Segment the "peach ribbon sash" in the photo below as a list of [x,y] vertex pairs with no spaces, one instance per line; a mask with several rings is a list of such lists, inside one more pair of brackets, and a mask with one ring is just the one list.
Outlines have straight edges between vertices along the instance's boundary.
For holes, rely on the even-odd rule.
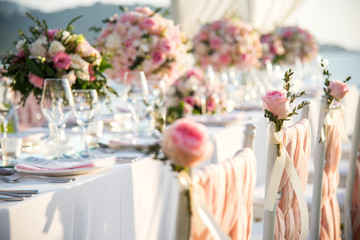
[[206,206],[205,199],[205,194],[204,190],[200,185],[193,181],[189,174],[183,171],[178,174],[178,181],[181,187],[189,190],[190,198],[190,206],[193,217],[193,221],[194,221],[196,226],[197,226],[196,230],[196,234],[199,235],[207,228],[213,236],[215,240],[230,240],[230,238],[225,234],[221,228],[217,223],[212,215]]
[[280,144],[281,148],[281,155],[276,158],[272,171],[268,188],[265,199],[264,208],[269,211],[273,211],[276,202],[277,194],[280,184],[282,175],[284,170],[285,170],[288,176],[298,200],[301,218],[301,232],[300,239],[306,239],[308,234],[309,219],[308,215],[308,211],[306,199],[302,186],[301,182],[296,170],[290,157],[282,143],[282,136],[281,132],[275,132],[273,135],[269,136],[269,142],[276,144]]
[[[208,165],[203,169],[197,172],[194,180],[204,191],[206,208],[216,221],[224,232],[232,239],[241,239],[248,240],[250,239],[252,224],[252,208],[256,177],[256,161],[253,149],[245,148],[235,154],[235,156],[221,163]],[[192,239],[197,240],[207,240],[214,239],[214,235],[211,231],[206,229],[202,231],[194,220],[192,235]],[[198,214],[202,214],[200,210]]]

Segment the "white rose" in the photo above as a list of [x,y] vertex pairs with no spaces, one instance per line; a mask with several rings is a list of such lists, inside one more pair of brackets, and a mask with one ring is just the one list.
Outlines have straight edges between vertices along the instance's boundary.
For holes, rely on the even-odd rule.
[[90,81],[88,80],[90,80],[90,76],[88,71],[83,69],[79,70],[76,71],[76,76],[81,79],[84,80]]
[[70,67],[73,69],[80,69],[85,70],[85,69],[87,70],[89,66],[89,63],[87,62],[78,55],[76,54],[70,54],[71,60],[72,61]]
[[119,48],[120,47],[120,43],[121,39],[119,35],[115,32],[111,33],[111,34],[107,36],[105,44],[105,48],[115,50]]
[[70,39],[70,32],[66,31],[63,31],[62,34],[61,41],[67,43]]
[[51,42],[49,49],[49,54],[51,57],[55,55],[56,53],[61,52],[65,52],[65,48],[62,44],[61,42],[54,40],[55,41]]
[[67,78],[69,82],[70,86],[75,83],[76,79],[75,71],[73,70],[71,71],[67,74],[63,75],[62,78]]
[[44,46],[46,43],[47,45],[47,40],[46,36],[42,35],[34,42],[30,45],[29,49],[32,56],[38,56],[45,57],[47,52],[45,47]]
[[25,45],[26,40],[24,39],[20,40],[19,40],[16,45],[16,47],[15,47],[17,51],[20,51],[23,47],[24,43]]

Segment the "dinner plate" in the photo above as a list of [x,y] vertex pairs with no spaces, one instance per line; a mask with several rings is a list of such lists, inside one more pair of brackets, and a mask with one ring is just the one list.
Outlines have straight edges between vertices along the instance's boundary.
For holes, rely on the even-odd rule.
[[205,115],[207,116],[201,115],[188,115],[187,118],[206,125],[221,126],[225,126],[234,124],[248,119],[247,118],[244,113],[226,113],[228,114],[220,115]]
[[127,138],[121,138],[113,139],[109,140],[109,146],[112,148],[127,148],[125,147],[132,148],[146,148],[151,146],[155,144],[157,144],[161,142],[161,140],[156,138],[143,137],[139,137],[133,138],[134,137],[131,137]]
[[19,172],[20,173],[36,175],[49,176],[59,176],[57,177],[66,176],[71,176],[82,175],[91,173],[95,173],[102,172],[108,169],[110,167],[103,167],[93,168],[95,167],[87,168],[68,169],[64,170],[34,170],[18,169],[15,165],[15,171]]
[[78,161],[71,161],[67,162],[65,161],[51,160],[38,157],[28,157],[21,160],[14,168],[16,172],[22,173],[38,175],[51,176],[70,176],[87,174],[91,173],[100,172],[105,170],[111,166],[115,164],[115,157],[111,157],[97,158],[88,160]]

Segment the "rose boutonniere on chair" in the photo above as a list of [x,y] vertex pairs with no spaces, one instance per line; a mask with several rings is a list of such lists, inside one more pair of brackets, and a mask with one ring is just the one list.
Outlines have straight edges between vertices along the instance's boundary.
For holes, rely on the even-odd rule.
[[351,78],[349,75],[344,81],[336,80],[330,80],[331,76],[331,74],[327,68],[327,63],[326,65],[323,59],[322,59],[320,64],[323,69],[322,73],[325,79],[324,84],[325,85],[323,89],[326,96],[328,100],[328,104],[330,105],[333,103],[334,99],[338,101],[340,101],[349,91],[349,89],[347,83]]
[[296,112],[301,109],[309,103],[302,101],[302,103],[296,106],[291,109],[290,105],[299,97],[305,95],[305,91],[301,91],[300,93],[291,93],[291,78],[294,72],[293,73],[290,68],[289,70],[285,72],[283,80],[284,81],[283,90],[276,90],[267,92],[262,98],[264,111],[265,113],[265,118],[269,118],[269,121],[274,122],[276,127],[276,131],[280,131],[282,127],[284,122],[290,120],[291,116],[299,114]]

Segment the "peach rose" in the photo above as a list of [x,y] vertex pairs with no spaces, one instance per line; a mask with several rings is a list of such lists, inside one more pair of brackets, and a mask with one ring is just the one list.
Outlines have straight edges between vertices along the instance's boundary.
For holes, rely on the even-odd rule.
[[188,119],[183,118],[175,121],[175,122],[165,129],[163,134],[162,149],[169,159],[175,164],[187,167],[190,167],[198,164],[210,157],[213,151],[213,145],[210,140],[207,130],[205,126]]
[[43,78],[31,73],[29,73],[28,76],[29,82],[33,84],[36,87],[42,89],[43,87],[44,82],[44,78]]
[[271,112],[275,115],[280,119],[282,119],[286,118],[290,111],[290,107],[288,99],[285,91],[281,91],[275,90],[276,91],[271,91],[266,93],[266,95],[262,97],[263,104],[263,108],[266,109]]
[[332,82],[331,80],[329,87],[328,87],[330,91],[330,95],[337,99],[338,100],[342,99],[349,91],[348,86],[347,84],[338,80],[333,80]]

